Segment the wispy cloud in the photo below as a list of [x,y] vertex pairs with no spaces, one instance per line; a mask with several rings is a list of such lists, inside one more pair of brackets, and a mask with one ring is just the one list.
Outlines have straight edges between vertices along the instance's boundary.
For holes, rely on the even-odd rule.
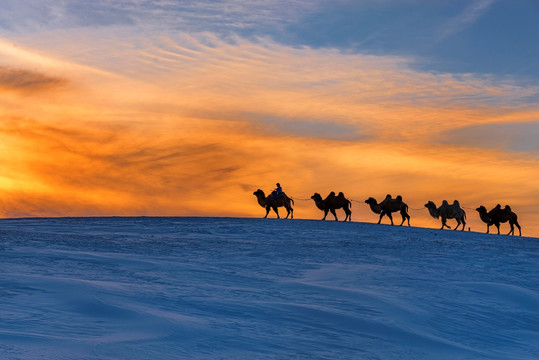
[[51,90],[62,87],[67,83],[66,79],[60,77],[56,77],[29,70],[21,69],[16,69],[8,67],[0,66],[0,88],[26,93],[38,92],[46,90]]
[[[353,199],[363,200],[368,196],[383,196],[388,192],[405,196],[411,207],[420,207],[428,199],[458,198],[464,204],[474,204],[484,198],[510,199],[514,209],[527,205],[528,219],[536,215],[528,200],[537,194],[537,161],[525,154],[506,154],[504,150],[487,146],[472,148],[466,143],[438,143],[440,134],[451,135],[453,130],[494,123],[531,122],[538,118],[537,104],[531,101],[539,92],[537,88],[490,76],[441,74],[415,71],[409,58],[344,53],[338,50],[288,47],[267,39],[223,38],[210,34],[146,35],[118,33],[103,29],[59,31],[42,36],[55,35],[62,43],[45,45],[37,35],[23,41],[40,50],[8,47],[12,65],[22,58],[21,67],[9,66],[4,84],[18,85],[11,75],[14,68],[29,79],[55,79],[65,63],[67,81],[73,90],[29,103],[24,96],[10,90],[10,97],[0,96],[0,153],[4,155],[0,185],[3,190],[3,216],[29,215],[149,214],[162,215],[257,215],[260,210],[251,193],[258,187],[266,190],[279,180],[293,197],[308,198],[314,192],[343,191]],[[318,210],[306,204],[298,204],[300,217],[319,217]],[[65,61],[45,61],[48,57],[33,56],[47,51],[58,57],[64,53]],[[32,69],[35,63],[42,63],[39,73]]]
[[439,36],[437,41],[441,41],[449,37],[462,31],[466,28],[470,26],[474,23],[486,13],[495,1],[496,0],[474,0],[459,14],[451,19],[443,25]]
[[0,29],[17,32],[31,32],[44,28],[49,29],[70,29],[80,27],[137,26],[143,27],[149,25],[164,26],[186,32],[203,32],[208,31],[224,35],[240,32],[246,32],[262,28],[267,29],[283,27],[287,22],[292,22],[306,12],[323,4],[325,0],[301,0],[292,2],[284,0],[228,0],[222,1],[202,0],[198,1],[140,0],[117,1],[97,0],[86,2],[75,0],[58,1],[52,0],[3,0],[0,16]]
[[535,153],[536,158],[539,159],[539,145],[537,141],[539,137],[539,113],[536,113],[535,121],[527,122],[495,123],[469,126],[448,131],[440,134],[439,140],[441,143],[465,145],[470,147],[498,149],[502,151],[517,151]]

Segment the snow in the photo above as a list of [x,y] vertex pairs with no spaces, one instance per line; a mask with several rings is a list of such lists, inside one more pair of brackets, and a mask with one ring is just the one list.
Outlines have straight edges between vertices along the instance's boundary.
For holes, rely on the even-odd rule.
[[232,218],[116,218],[0,219],[0,359],[400,359],[539,359],[539,239],[370,224],[327,221]]

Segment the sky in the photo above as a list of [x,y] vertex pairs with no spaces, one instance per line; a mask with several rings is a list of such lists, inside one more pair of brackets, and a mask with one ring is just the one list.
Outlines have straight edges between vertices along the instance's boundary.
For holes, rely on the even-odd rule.
[[472,231],[486,231],[474,208],[509,204],[518,215],[524,235],[539,236],[539,48],[537,44],[539,4],[536,0],[429,1],[425,0],[304,1],[258,0],[193,1],[103,0],[2,0],[0,14],[0,217],[52,216],[264,216],[252,193],[259,188],[269,193],[279,181],[286,193],[295,198],[296,217],[317,219],[323,214],[308,200],[313,193],[344,192],[353,202],[353,221],[378,221],[362,201],[371,196],[381,200],[386,194],[401,195],[412,210],[412,225],[439,227],[423,206],[427,201],[458,200],[466,210]]

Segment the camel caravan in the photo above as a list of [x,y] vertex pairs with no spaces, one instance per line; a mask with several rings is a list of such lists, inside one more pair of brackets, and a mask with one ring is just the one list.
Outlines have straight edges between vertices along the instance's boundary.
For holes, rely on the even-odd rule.
[[[378,203],[376,199],[371,197],[364,201],[379,218],[377,224],[380,224],[384,216],[388,217],[392,225],[394,225],[392,213],[399,212],[402,218],[400,226],[406,222],[410,227],[410,218],[408,206],[399,194],[395,199],[389,193],[382,202]],[[452,229],[447,223],[447,219],[455,219],[457,223],[455,230],[462,226],[461,231],[465,231],[466,221],[466,213],[457,199],[450,205],[446,199],[438,208],[433,201],[428,201],[424,206],[432,217],[441,220],[441,231],[445,228]],[[338,222],[336,210],[343,209],[345,216],[344,221],[351,221],[352,209],[352,201],[346,198],[343,192],[336,194],[332,190],[324,200],[319,193],[314,193],[311,198],[318,209],[325,213],[321,220],[325,220],[330,212]],[[507,204],[503,209],[499,203],[495,208],[489,211],[482,205],[476,209],[481,219],[487,226],[487,234],[491,225],[495,225],[500,235],[500,224],[508,222],[511,228],[507,235],[514,235],[514,226],[518,227],[520,237],[521,235],[521,227],[517,220],[517,216]],[[261,189],[257,189],[254,193],[260,206],[266,209],[265,219],[272,209],[279,219],[278,207],[284,207],[287,212],[286,218],[293,218],[293,210],[294,200],[284,193],[278,182],[277,187],[267,197]]]

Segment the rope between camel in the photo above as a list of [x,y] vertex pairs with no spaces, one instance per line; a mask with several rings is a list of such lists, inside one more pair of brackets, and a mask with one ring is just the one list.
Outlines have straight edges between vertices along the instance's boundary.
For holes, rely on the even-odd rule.
[[[310,201],[313,199],[307,198],[295,198],[291,197],[291,199],[295,200],[304,201]],[[413,208],[409,207],[408,209],[414,211],[421,211],[426,209],[424,208]],[[350,201],[362,204],[364,201],[357,200],[353,199],[349,199]],[[476,209],[466,207],[462,207],[465,209],[470,210],[474,210]]]

